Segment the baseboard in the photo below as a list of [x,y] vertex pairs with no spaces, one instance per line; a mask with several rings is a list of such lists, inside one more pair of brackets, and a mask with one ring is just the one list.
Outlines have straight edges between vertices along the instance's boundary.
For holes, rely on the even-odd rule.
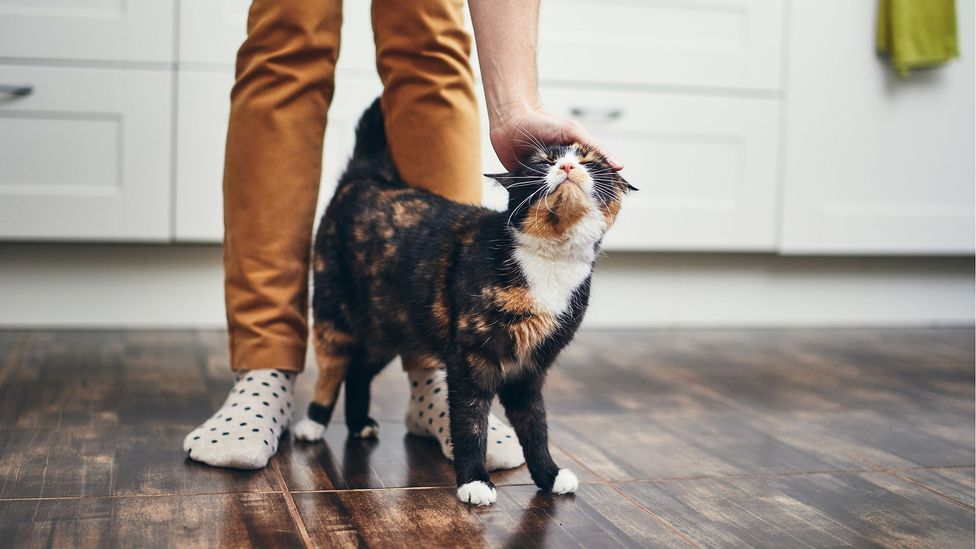
[[[786,257],[770,254],[609,253],[598,264],[586,326],[596,328],[683,327],[746,327],[968,325],[974,323],[974,259],[966,258]],[[0,327],[151,327],[155,328],[218,327],[224,326],[221,251],[217,246],[84,245],[78,244],[0,244]]]

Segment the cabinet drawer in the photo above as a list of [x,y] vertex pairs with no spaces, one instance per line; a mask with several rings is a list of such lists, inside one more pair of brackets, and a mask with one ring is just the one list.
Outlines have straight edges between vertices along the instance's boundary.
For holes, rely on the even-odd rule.
[[116,61],[173,62],[175,0],[43,0],[4,0],[0,5],[0,57],[14,58]]
[[21,97],[0,97],[0,238],[17,239],[156,241],[169,238],[171,138],[171,73],[161,71],[44,68],[0,65],[0,82],[32,83],[34,93]]
[[622,250],[770,251],[774,250],[779,99],[715,97],[654,93],[603,92],[547,88],[541,94],[549,111],[577,118],[626,165],[623,175],[641,191],[629,194],[615,226],[605,242],[608,248]]
[[[632,250],[773,250],[775,245],[775,193],[779,101],[774,99],[705,97],[664,94],[589,91],[559,88],[543,89],[543,97],[551,111],[580,119],[613,151],[627,163],[624,175],[642,191],[631,194],[607,242],[609,248]],[[221,181],[231,73],[181,71],[178,129],[176,238],[191,241],[218,241],[221,237]],[[376,78],[340,76],[327,127],[320,204],[327,202],[352,150],[355,124],[362,111],[381,90]],[[497,171],[499,167],[486,135],[481,143],[485,172]],[[493,207],[505,207],[505,193],[496,184],[486,192],[486,202]]]
[[544,81],[595,82],[774,90],[781,88],[780,73],[784,12],[782,0],[707,0],[656,1],[612,0],[596,3],[586,0],[548,0],[542,3],[540,21],[539,54],[540,77]]

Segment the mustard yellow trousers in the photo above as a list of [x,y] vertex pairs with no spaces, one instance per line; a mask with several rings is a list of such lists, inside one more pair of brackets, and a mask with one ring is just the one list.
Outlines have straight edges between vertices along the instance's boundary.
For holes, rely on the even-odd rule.
[[[224,242],[225,293],[231,363],[233,370],[272,368],[296,372],[303,370],[308,336],[308,281],[313,222],[320,179],[324,132],[335,83],[335,65],[339,54],[342,0],[253,0],[248,17],[247,38],[238,53],[227,140],[223,188],[225,233]],[[461,202],[478,203],[481,198],[479,122],[470,63],[471,38],[463,26],[463,0],[373,0],[372,23],[376,49],[376,65],[384,87],[381,100],[392,155],[406,182]],[[407,369],[415,362],[405,358]]]

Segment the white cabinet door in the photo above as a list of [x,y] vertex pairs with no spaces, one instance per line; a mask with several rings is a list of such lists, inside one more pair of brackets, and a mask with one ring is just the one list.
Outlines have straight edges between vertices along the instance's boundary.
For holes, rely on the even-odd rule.
[[783,0],[701,0],[659,1],[607,0],[596,3],[589,0],[548,0],[543,3],[540,17],[539,70],[543,81],[622,83],[768,90],[779,90],[784,11]]
[[[229,94],[233,81],[232,72],[228,71],[180,71],[178,79],[177,163],[175,233],[178,241],[220,242],[223,233],[221,189],[222,185],[224,154],[229,108]],[[319,209],[330,199],[336,182],[347,162],[353,147],[355,125],[363,111],[382,90],[377,77],[355,77],[339,75],[334,99],[330,109],[324,147],[322,183],[320,188]]]
[[3,0],[0,4],[0,57],[15,58],[114,61],[172,62],[174,57],[174,0]]
[[0,96],[0,238],[76,240],[97,239],[112,241],[163,241],[170,237],[171,149],[171,73],[163,71],[49,68],[0,65],[0,81],[33,85],[33,93],[24,97]]
[[[974,250],[974,100],[973,1],[957,2],[961,58],[941,68],[917,72],[907,79],[897,78],[890,67],[873,52],[873,29],[877,3],[832,0],[815,2],[793,2],[792,12],[786,128],[785,181],[781,248],[788,253],[903,254],[971,254]],[[829,29],[829,39],[824,39],[824,29]]]
[[221,71],[179,71],[177,77],[176,165],[174,233],[177,241],[219,242],[222,238],[223,226],[221,194],[225,144],[230,103],[229,98],[234,79],[232,68]]
[[[778,113],[781,103],[776,99],[626,92],[594,91],[549,87],[542,90],[542,99],[550,111],[579,119],[626,166],[621,174],[640,190],[628,195],[616,224],[605,242],[609,249],[640,250],[771,251],[775,246],[775,229]],[[487,144],[486,162],[494,156]]]

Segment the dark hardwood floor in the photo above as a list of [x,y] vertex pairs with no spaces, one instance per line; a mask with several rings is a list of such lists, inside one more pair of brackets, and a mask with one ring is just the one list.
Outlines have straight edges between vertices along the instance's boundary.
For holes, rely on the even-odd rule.
[[[546,387],[554,457],[577,472],[582,485],[575,496],[561,497],[537,493],[524,467],[495,475],[499,502],[491,508],[469,508],[455,500],[452,469],[433,442],[406,435],[401,416],[409,393],[398,365],[387,369],[375,383],[373,416],[382,422],[379,442],[347,440],[340,404],[325,444],[309,445],[286,440],[268,468],[258,472],[218,470],[184,459],[182,436],[220,405],[232,381],[222,332],[102,331],[0,331],[0,547],[304,546],[503,547],[740,547],[871,546],[974,547],[974,334],[972,329],[857,330],[583,332],[560,360]],[[300,377],[302,402],[308,401],[313,375]]]

